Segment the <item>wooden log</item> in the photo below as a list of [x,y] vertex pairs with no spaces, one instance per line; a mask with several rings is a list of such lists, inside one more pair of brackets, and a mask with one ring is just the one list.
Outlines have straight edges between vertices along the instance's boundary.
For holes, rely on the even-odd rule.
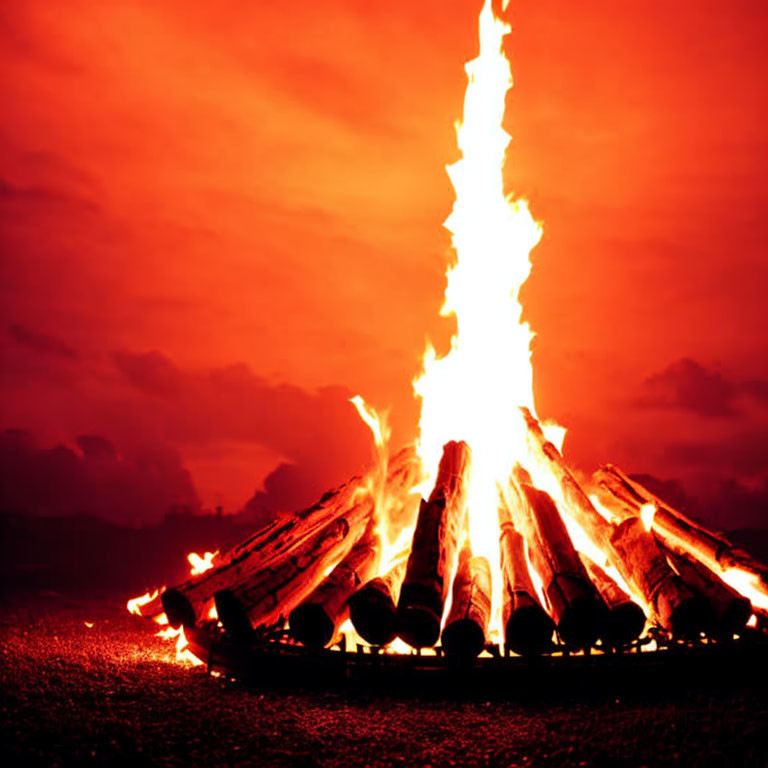
[[743,630],[752,613],[751,602],[723,582],[711,571],[697,561],[668,550],[667,558],[673,568],[680,577],[690,588],[707,598],[712,610],[707,629],[709,635],[728,637]]
[[639,483],[631,479],[615,465],[607,464],[600,468],[593,476],[596,492],[614,511],[623,516],[638,515],[648,504],[653,510],[651,525],[653,532],[672,550],[686,556],[692,556],[716,574],[726,577],[733,569],[751,578],[754,590],[764,596],[768,605],[768,567],[745,552],[733,546],[723,534],[710,531],[664,502]]
[[525,542],[523,536],[514,528],[509,511],[504,507],[499,509],[500,527],[501,566],[504,583],[502,618],[504,630],[505,646],[515,653],[521,655],[539,655],[551,647],[555,625],[540,603],[529,570],[528,562],[525,553]]
[[570,647],[583,648],[593,645],[598,638],[606,607],[588,576],[571,540],[554,502],[548,494],[534,487],[527,472],[518,465],[514,475],[521,503],[517,506],[522,513],[514,522],[519,527],[527,542],[532,565],[543,582],[543,590],[546,597],[548,612],[555,624],[561,640]]
[[404,558],[384,575],[370,580],[349,598],[350,618],[357,633],[370,644],[376,646],[385,646],[392,642],[397,635],[397,603],[408,560]]
[[490,619],[492,594],[492,583],[490,567],[486,559],[478,556],[473,557],[469,547],[465,547],[460,554],[459,563],[452,590],[452,604],[442,634],[442,645],[447,657],[461,661],[468,661],[477,657],[485,647],[487,631]]
[[634,517],[625,520],[617,526],[611,539],[612,550],[615,554],[612,561],[627,582],[635,587],[652,611],[654,620],[675,637],[695,637],[706,628],[711,609],[705,597],[692,592],[670,567],[665,556],[654,539],[649,535],[640,518]]
[[544,435],[538,422],[527,409],[522,409],[532,447],[545,462],[557,480],[565,501],[564,512],[570,515],[598,549],[605,554],[608,560],[618,571],[634,594],[640,598],[651,613],[654,621],[674,635],[694,636],[705,627],[708,608],[704,600],[692,593],[672,570],[654,538],[645,529],[639,517],[629,517],[618,526],[608,522],[595,508],[566,464],[558,450]]
[[[172,626],[191,626],[195,624],[205,605],[216,592],[226,588],[234,581],[241,581],[250,575],[275,566],[336,519],[353,510],[364,509],[372,514],[374,501],[368,489],[370,480],[366,477],[355,477],[340,487],[323,495],[320,500],[310,507],[294,515],[281,515],[275,520],[215,560],[215,567],[162,594],[162,604]],[[419,461],[412,447],[402,450],[391,459],[388,469],[385,493],[395,496],[407,493],[418,481],[421,471]]]
[[645,626],[646,618],[643,609],[606,574],[604,570],[582,553],[581,557],[592,583],[596,586],[608,608],[605,618],[606,622],[601,632],[601,637],[608,646],[619,647],[629,644],[640,636]]
[[324,647],[334,639],[340,626],[349,616],[348,600],[361,585],[369,580],[376,568],[380,552],[380,544],[377,536],[373,530],[369,530],[347,555],[311,594],[292,610],[289,616],[289,628],[292,636],[305,646],[319,648]]
[[230,583],[228,587],[215,593],[214,598],[219,619],[227,631],[234,637],[247,636],[253,627],[272,624],[285,617],[317,587],[327,573],[346,556],[364,531],[366,522],[357,509],[357,514],[335,519],[323,530],[297,548],[287,557],[274,566],[251,573]]
[[454,569],[457,550],[466,515],[466,492],[471,461],[470,449],[466,443],[451,441],[445,445],[433,491],[426,502],[422,500],[404,580],[398,602],[398,633],[405,642],[416,648],[433,646],[439,638],[443,608],[449,587],[448,581]]

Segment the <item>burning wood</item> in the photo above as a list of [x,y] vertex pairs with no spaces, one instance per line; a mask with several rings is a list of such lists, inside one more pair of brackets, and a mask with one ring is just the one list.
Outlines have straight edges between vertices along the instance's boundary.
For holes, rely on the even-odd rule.
[[550,615],[556,624],[558,635],[566,645],[581,648],[591,646],[598,638],[606,607],[588,576],[577,554],[556,506],[548,494],[534,487],[527,472],[517,465],[513,479],[519,494],[519,504],[513,505],[514,522],[521,530],[526,540],[532,564],[542,581]]
[[741,594],[750,599],[756,607],[768,612],[768,566],[757,561],[747,553],[735,547],[722,535],[708,530],[661,500],[614,465],[607,464],[595,473],[593,478],[597,493],[614,512],[623,517],[630,515],[644,515],[649,521],[649,527],[669,548],[682,555],[693,557],[715,573]]
[[306,646],[315,647],[322,647],[328,644],[335,636],[339,627],[346,619],[349,614],[348,599],[362,583],[368,581],[377,565],[380,552],[380,546],[377,535],[369,525],[369,530],[317,588],[289,614],[289,628],[293,637]]
[[369,581],[349,599],[350,618],[356,631],[365,641],[375,646],[384,646],[392,642],[397,635],[397,601],[406,570],[407,559],[403,559],[386,573]]
[[215,593],[214,597],[219,619],[230,634],[242,636],[259,624],[270,624],[285,616],[306,598],[322,580],[325,574],[345,557],[364,531],[368,518],[364,515],[365,511],[356,506],[351,514],[334,520],[322,531],[299,547],[291,554],[274,567],[258,570],[231,582],[228,587]]
[[582,553],[581,557],[590,578],[608,607],[608,611],[605,617],[606,622],[601,632],[601,636],[608,645],[613,647],[627,645],[640,636],[646,623],[646,617],[641,607],[608,576],[603,569]]
[[653,613],[654,620],[675,635],[695,636],[705,628],[708,608],[705,601],[694,595],[671,569],[655,540],[646,530],[638,517],[629,517],[617,526],[606,520],[595,508],[566,464],[556,447],[546,439],[538,422],[527,410],[523,410],[532,447],[546,462],[556,480],[565,502],[564,511],[571,516],[586,535],[600,551],[604,553],[631,589]]
[[490,568],[486,559],[482,557],[473,557],[470,548],[465,546],[460,555],[458,569],[453,582],[452,603],[442,634],[442,646],[449,657],[464,660],[472,659],[479,655],[485,646],[491,610],[492,585]]
[[[216,592],[228,588],[232,583],[246,581],[251,574],[275,567],[305,543],[335,520],[346,514],[365,517],[373,514],[374,500],[368,488],[370,482],[369,478],[355,477],[335,490],[325,494],[313,506],[293,515],[280,517],[217,559],[214,568],[162,593],[161,598],[163,607],[172,626],[193,626],[202,615],[204,607]],[[412,447],[399,452],[390,462],[384,491],[386,495],[399,496],[407,493],[419,479],[420,467]]]
[[500,540],[502,573],[504,582],[503,611],[502,617],[506,647],[519,655],[535,655],[545,652],[552,644],[552,638],[555,628],[553,621],[539,603],[536,590],[530,575],[525,552],[525,542],[523,536],[515,530],[508,510],[505,505],[499,511],[501,531]]
[[710,634],[730,636],[744,629],[752,612],[751,602],[723,582],[711,571],[700,563],[685,556],[672,552],[667,552],[667,558],[674,569],[688,586],[708,599],[712,610],[711,623],[709,627]]
[[449,579],[454,566],[459,540],[466,514],[466,491],[471,459],[470,451],[466,442],[452,442],[445,444],[434,487],[427,503],[422,500],[404,580],[398,603],[398,632],[404,641],[416,648],[432,646],[438,641],[444,604],[450,586]]

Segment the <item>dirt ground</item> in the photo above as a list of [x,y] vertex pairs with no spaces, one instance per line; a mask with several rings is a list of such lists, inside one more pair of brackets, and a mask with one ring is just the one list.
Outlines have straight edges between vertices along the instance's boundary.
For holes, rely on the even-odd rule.
[[[558,700],[528,704],[478,698],[446,700],[338,692],[261,690],[207,675],[203,669],[176,665],[169,645],[153,635],[155,627],[126,613],[119,600],[53,597],[8,601],[2,611],[0,682],[0,743],[4,765],[86,766],[99,765],[329,766],[482,766],[486,768],[549,766],[768,766],[768,696],[761,685],[721,692],[666,692],[652,699]],[[766,667],[754,673],[766,677]]]

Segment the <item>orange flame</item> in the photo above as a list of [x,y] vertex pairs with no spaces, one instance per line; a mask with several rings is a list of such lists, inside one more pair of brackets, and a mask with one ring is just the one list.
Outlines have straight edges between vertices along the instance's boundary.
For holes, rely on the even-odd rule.
[[528,463],[526,428],[518,407],[525,406],[535,412],[530,355],[531,329],[522,319],[519,292],[531,269],[530,253],[542,235],[541,227],[532,217],[526,201],[505,195],[503,170],[510,137],[502,127],[507,91],[512,84],[510,66],[503,49],[503,40],[511,27],[494,16],[491,0],[487,0],[479,15],[480,55],[466,65],[468,84],[465,96],[463,122],[457,125],[457,141],[462,157],[447,170],[457,196],[446,226],[451,232],[457,262],[448,270],[443,315],[455,315],[457,328],[448,354],[440,359],[430,345],[425,352],[423,373],[412,384],[421,402],[419,450],[426,473],[433,479],[444,444],[450,440],[465,440],[472,449],[472,469],[468,488],[469,536],[473,552],[486,557],[493,567],[495,618],[492,628],[500,628],[501,579],[496,504],[499,486],[507,483],[514,462]]
[[136,615],[141,615],[140,607],[154,600],[159,594],[161,590],[157,589],[150,593],[148,590],[144,595],[128,600],[126,606],[129,613]]
[[176,629],[172,627],[166,627],[168,628],[158,631],[157,636],[167,640],[175,640],[175,661],[193,666],[199,666],[205,663],[192,653],[188,646],[188,641],[185,635],[183,626]]

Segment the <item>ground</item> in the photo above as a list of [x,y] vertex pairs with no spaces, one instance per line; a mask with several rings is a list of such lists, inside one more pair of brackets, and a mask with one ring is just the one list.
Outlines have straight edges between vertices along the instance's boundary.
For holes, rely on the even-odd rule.
[[3,611],[0,680],[0,731],[4,765],[97,765],[346,766],[482,766],[486,768],[549,766],[768,766],[768,695],[758,686],[716,691],[665,691],[656,696],[607,698],[584,697],[559,700],[556,693],[534,703],[476,697],[446,699],[381,696],[370,693],[264,690],[208,675],[202,669],[176,665],[167,643],[155,637],[152,624],[126,614],[121,600],[54,596],[6,599]]

